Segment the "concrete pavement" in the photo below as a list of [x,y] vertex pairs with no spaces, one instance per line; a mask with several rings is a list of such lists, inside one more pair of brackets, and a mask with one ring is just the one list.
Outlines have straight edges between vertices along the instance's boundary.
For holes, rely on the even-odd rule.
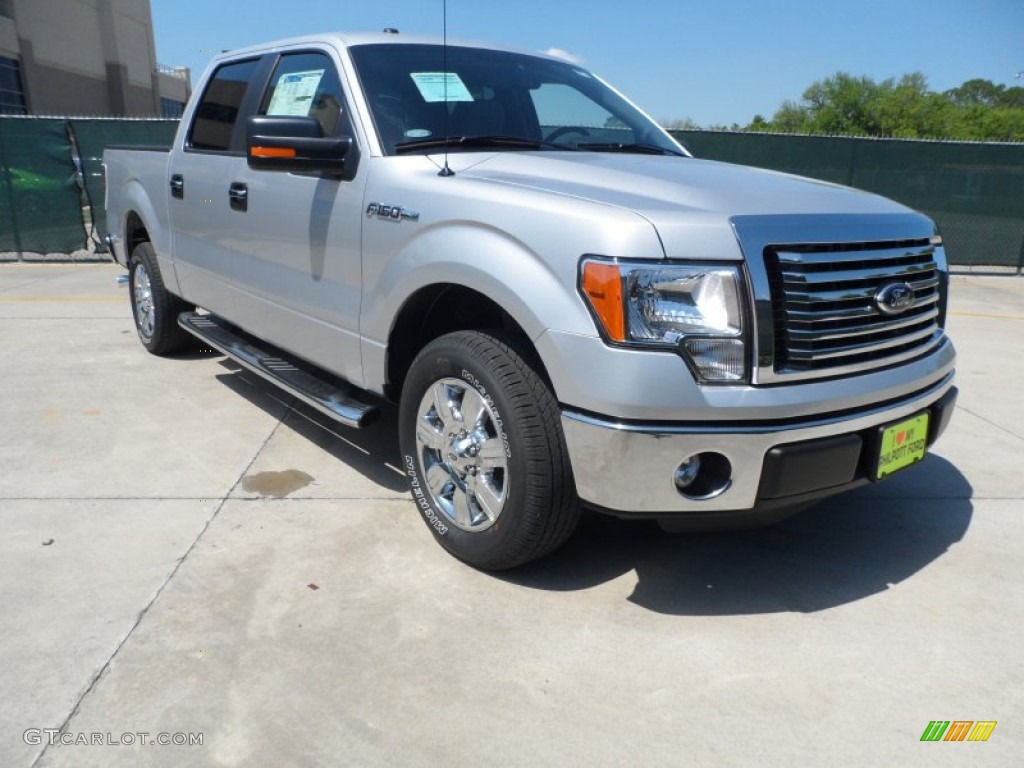
[[[462,566],[437,547],[406,496],[391,413],[363,433],[338,427],[213,354],[197,352],[167,361],[147,355],[135,338],[118,269],[107,265],[2,265],[0,269],[0,526],[0,766],[755,765],[1016,765],[1024,751],[1024,478],[1024,278],[955,277],[950,332],[958,346],[961,395],[952,426],[922,466],[765,530],[730,534],[667,535],[652,524],[589,517],[567,546],[543,562],[497,578]],[[986,743],[921,743],[920,737],[931,720],[995,720],[999,723]],[[65,740],[104,742],[48,746],[45,729],[63,729]],[[201,733],[202,745],[151,745],[162,733],[177,741]]]

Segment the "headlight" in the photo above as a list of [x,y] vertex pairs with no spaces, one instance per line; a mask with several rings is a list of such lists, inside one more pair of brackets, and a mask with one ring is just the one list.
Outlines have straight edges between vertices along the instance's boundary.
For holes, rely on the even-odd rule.
[[739,268],[735,266],[635,264],[586,259],[581,264],[581,290],[607,338],[613,342],[626,345],[663,347],[679,351],[691,364],[701,379],[708,382],[738,382],[746,379],[746,353],[744,341]]

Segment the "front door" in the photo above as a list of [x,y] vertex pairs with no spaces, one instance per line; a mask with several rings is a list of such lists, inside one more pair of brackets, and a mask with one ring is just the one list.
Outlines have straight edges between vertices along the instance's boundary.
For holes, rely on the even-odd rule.
[[[238,324],[256,335],[360,385],[362,379],[358,326],[361,292],[360,242],[362,201],[366,175],[364,162],[345,177],[250,169],[244,162],[232,169],[231,186],[244,195],[244,211],[235,210],[230,235],[238,260],[234,274],[238,290],[236,296]],[[334,58],[326,49],[283,53],[277,61],[256,114],[312,116],[318,119],[325,136],[354,135],[347,102]]]

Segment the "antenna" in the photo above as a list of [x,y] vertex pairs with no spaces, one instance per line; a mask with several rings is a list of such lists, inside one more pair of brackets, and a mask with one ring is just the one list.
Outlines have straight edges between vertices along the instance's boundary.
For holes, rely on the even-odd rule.
[[449,78],[447,60],[447,0],[443,0],[443,70],[442,74],[444,85],[444,114],[443,118],[444,128],[444,166],[441,170],[438,175],[442,177],[450,177],[455,175],[455,172],[450,169],[448,156],[449,154],[449,116],[448,83]]

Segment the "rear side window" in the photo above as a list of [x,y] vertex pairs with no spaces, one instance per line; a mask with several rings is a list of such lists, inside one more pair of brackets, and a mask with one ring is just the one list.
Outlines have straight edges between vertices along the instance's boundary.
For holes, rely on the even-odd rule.
[[336,68],[332,60],[324,53],[309,53],[287,54],[282,56],[271,78],[269,87],[259,111],[260,115],[272,115],[314,117],[320,123],[325,136],[333,136],[343,116],[345,99]]
[[189,146],[194,149],[214,151],[226,151],[230,148],[233,131],[249,85],[258,65],[258,59],[224,65],[215,71],[196,110],[189,136]]

